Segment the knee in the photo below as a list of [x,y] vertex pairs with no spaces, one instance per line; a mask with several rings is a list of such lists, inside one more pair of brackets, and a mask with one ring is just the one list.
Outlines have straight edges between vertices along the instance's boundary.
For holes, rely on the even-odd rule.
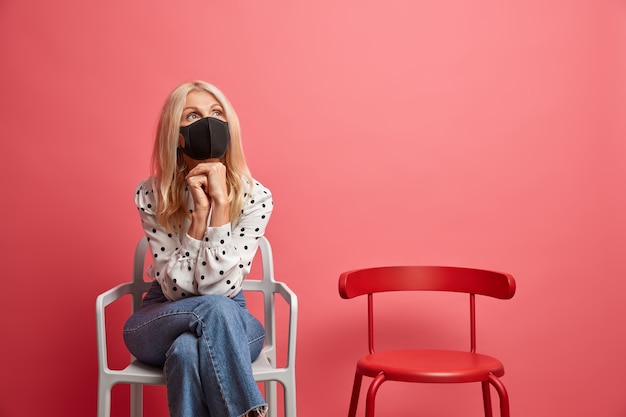
[[207,295],[202,296],[203,302],[198,305],[194,311],[200,320],[206,323],[228,323],[234,320],[241,320],[241,307],[235,302],[226,296],[220,295]]
[[171,345],[166,354],[166,367],[174,365],[177,367],[187,367],[198,362],[198,340],[192,333],[186,332],[177,337]]

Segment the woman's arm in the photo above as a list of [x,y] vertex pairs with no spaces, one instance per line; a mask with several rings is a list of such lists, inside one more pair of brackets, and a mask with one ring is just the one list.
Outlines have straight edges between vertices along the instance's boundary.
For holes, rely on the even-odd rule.
[[251,193],[247,191],[242,210],[242,214],[234,224],[229,223],[219,227],[208,227],[206,236],[201,248],[197,263],[195,280],[198,284],[198,289],[200,294],[222,293],[228,296],[233,296],[239,292],[246,276],[250,272],[252,261],[258,248],[260,238],[264,235],[273,207],[272,195],[268,189],[256,182]]

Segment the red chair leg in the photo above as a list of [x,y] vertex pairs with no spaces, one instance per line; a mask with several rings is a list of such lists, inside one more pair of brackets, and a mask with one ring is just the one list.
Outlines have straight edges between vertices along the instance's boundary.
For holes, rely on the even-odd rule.
[[357,409],[360,390],[362,378],[362,375],[357,371],[355,374],[351,399],[348,417],[355,417]]
[[491,374],[489,377],[489,381],[494,387],[498,393],[500,401],[500,411],[501,417],[510,417],[509,403],[509,399],[507,391],[505,387],[499,379],[495,375]]
[[367,396],[365,417],[374,417],[375,403],[375,397],[377,392],[379,388],[386,379],[385,374],[381,372],[374,378],[368,390]]
[[492,417],[492,407],[490,391],[491,387],[488,381],[483,381],[481,384],[482,386],[484,409],[484,411],[485,417]]

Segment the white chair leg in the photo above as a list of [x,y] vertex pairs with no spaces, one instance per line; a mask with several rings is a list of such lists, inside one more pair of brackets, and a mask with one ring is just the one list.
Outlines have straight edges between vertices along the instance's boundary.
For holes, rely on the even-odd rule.
[[98,417],[110,417],[111,392],[111,386],[104,386],[100,381],[98,388],[98,409],[97,413]]
[[269,406],[268,417],[277,417],[277,388],[276,381],[265,381],[265,399]]
[[296,400],[295,381],[291,380],[289,384],[284,384],[284,393],[285,413],[285,417],[296,417]]

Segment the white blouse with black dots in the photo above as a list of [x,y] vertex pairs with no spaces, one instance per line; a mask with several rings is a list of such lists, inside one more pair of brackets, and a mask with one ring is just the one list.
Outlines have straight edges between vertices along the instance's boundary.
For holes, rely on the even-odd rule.
[[[250,272],[251,264],[259,244],[258,239],[263,236],[273,208],[271,191],[256,181],[251,193],[247,181],[244,180],[245,197],[241,215],[234,223],[228,223],[219,227],[208,226],[203,240],[194,239],[185,232],[180,234],[169,232],[156,221],[156,203],[151,179],[147,179],[139,183],[136,192],[135,201],[154,260],[147,273],[149,277],[158,281],[165,296],[171,301],[195,295],[222,294],[232,298],[239,292],[246,275]],[[189,207],[193,211],[193,200],[188,190],[185,190]],[[187,230],[187,224],[183,230]]]

